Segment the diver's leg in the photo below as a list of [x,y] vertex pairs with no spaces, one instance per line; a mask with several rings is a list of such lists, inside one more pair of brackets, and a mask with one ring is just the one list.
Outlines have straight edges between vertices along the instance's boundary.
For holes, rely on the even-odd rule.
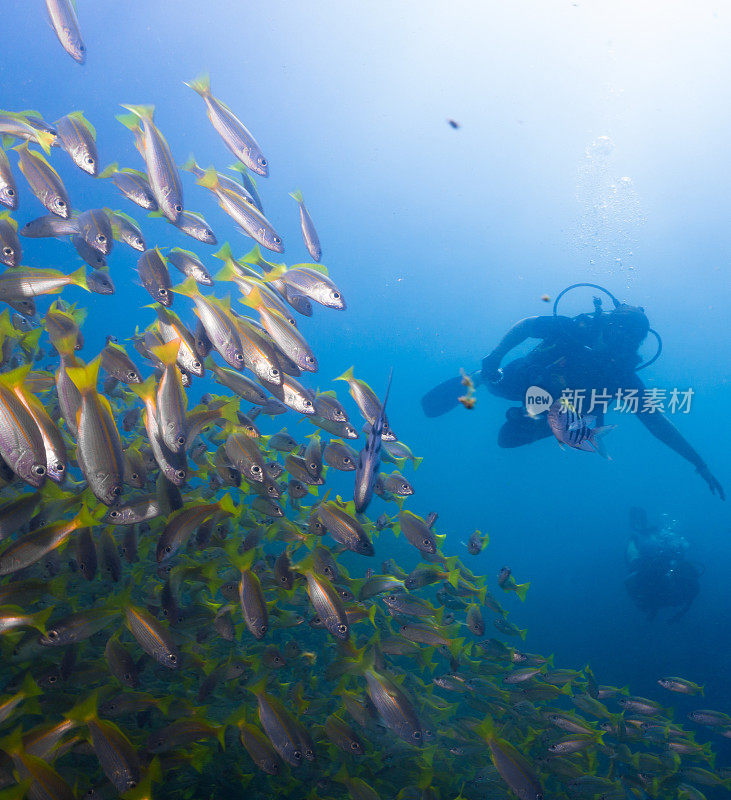
[[533,442],[551,435],[551,431],[544,414],[538,417],[532,417],[526,414],[523,408],[510,408],[506,413],[506,421],[501,428],[498,434],[498,446],[502,448],[514,448],[529,444]]

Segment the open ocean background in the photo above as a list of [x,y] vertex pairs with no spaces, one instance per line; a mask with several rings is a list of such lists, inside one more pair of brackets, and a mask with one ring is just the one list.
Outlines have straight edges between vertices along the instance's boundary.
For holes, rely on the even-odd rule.
[[[181,165],[192,151],[200,164],[224,169],[233,160],[205,116],[203,102],[183,83],[208,70],[213,92],[232,107],[258,139],[270,162],[270,178],[257,181],[266,212],[285,240],[287,264],[309,260],[300,236],[297,209],[288,192],[300,188],[319,232],[325,262],[349,303],[343,315],[320,309],[302,327],[321,363],[310,387],[345,389],[329,381],[350,366],[381,393],[391,367],[395,368],[388,416],[399,437],[426,459],[418,471],[404,470],[417,489],[411,509],[423,515],[436,510],[450,552],[464,554],[463,543],[477,527],[492,538],[472,568],[492,574],[509,563],[517,580],[532,582],[525,605],[507,598],[513,623],[528,628],[527,650],[554,654],[558,667],[592,665],[599,682],[623,686],[684,712],[700,704],[657,688],[658,677],[678,674],[707,686],[702,706],[731,711],[730,512],[688,465],[624,414],[609,419],[618,426],[605,440],[613,460],[561,449],[552,438],[511,452],[497,449],[496,436],[508,404],[479,390],[476,408],[428,421],[418,401],[428,388],[464,368],[473,371],[512,323],[525,316],[551,312],[541,299],[576,281],[596,281],[629,303],[642,305],[664,342],[663,356],[641,376],[651,386],[695,390],[691,412],[673,419],[730,492],[729,458],[729,258],[731,254],[731,82],[731,8],[708,2],[418,2],[254,2],[138,0],[126,3],[78,0],[78,14],[89,55],[85,66],[78,67],[58,45],[40,0],[5,0],[0,78],[3,108],[39,110],[49,122],[80,108],[95,126],[102,165],[143,166],[127,130],[114,120],[121,103],[156,105],[155,119]],[[652,523],[664,512],[678,520],[693,559],[705,565],[699,598],[678,624],[648,620],[631,604],[623,585],[629,507],[644,506]],[[110,333],[124,340],[154,319],[146,292],[136,283],[135,252],[118,245],[109,257],[116,295],[63,294],[89,307],[82,358],[92,359]],[[53,157],[75,207],[121,208],[142,223],[147,240],[193,249],[216,271],[212,251],[125,201],[110,182],[88,179],[65,157]],[[237,256],[252,246],[184,172],[185,209],[200,211]],[[28,265],[75,269],[81,262],[67,241],[24,242]],[[45,211],[22,182],[21,225]],[[591,289],[569,295],[563,313],[591,310]],[[407,564],[416,560],[407,543],[388,537],[388,554]],[[716,736],[714,745],[728,760],[731,743]],[[375,518],[386,506],[377,498],[370,510]],[[207,389],[198,382],[191,398]]]

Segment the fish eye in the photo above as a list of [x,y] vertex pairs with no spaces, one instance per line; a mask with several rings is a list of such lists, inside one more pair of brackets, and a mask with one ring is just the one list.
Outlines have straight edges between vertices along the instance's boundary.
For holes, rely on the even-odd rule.
[[161,286],[158,290],[158,295],[162,297],[166,297],[168,293],[167,289]]
[[429,546],[431,545],[431,541],[430,539],[425,537],[422,541],[422,542],[425,546]]
[[112,488],[111,492],[112,496],[117,497],[119,497],[122,493],[122,487],[118,485],[117,485]]
[[313,405],[311,401],[307,400],[304,401],[304,406],[309,408],[310,407]]
[[40,464],[37,464],[33,466],[32,471],[35,475],[39,476],[43,476],[45,474],[46,470],[44,466]]
[[66,201],[61,198],[57,198],[56,201],[56,205],[60,208],[65,208],[66,206]]
[[177,663],[177,655],[173,653],[172,653],[168,655],[168,658],[171,663]]
[[117,510],[112,510],[110,513],[110,517],[112,518],[116,518],[120,516],[121,514],[121,512]]
[[[80,42],[79,47],[80,52],[85,52],[86,50],[85,46],[82,42],[81,44]],[[136,785],[135,783],[128,788],[134,788],[134,785]]]
[[7,246],[6,245],[3,249],[3,253],[5,256],[9,256],[13,255],[14,251],[11,247]]
[[298,750],[294,750],[292,755],[295,759],[299,761],[302,757],[302,753]]
[[[57,681],[57,676],[55,675],[50,675],[47,680],[48,680],[48,683],[52,685],[53,684]],[[49,639],[50,637],[50,631],[49,633]]]
[[332,295],[334,299],[340,299],[341,296],[339,292],[333,292]]
[[420,740],[422,736],[422,732],[418,730],[414,730],[412,734],[412,738],[416,740]]
[[49,630],[47,635],[49,639],[54,640],[58,638],[58,631],[54,629],[50,629],[52,630]]
[[347,627],[344,623],[340,623],[337,627],[338,632],[342,634],[343,633],[347,632]]
[[204,231],[207,236],[213,236],[213,231],[207,228]]
[[96,236],[96,240],[101,243],[105,243],[107,240],[107,236],[101,233]]
[[186,476],[186,472],[183,470],[176,470],[174,474],[177,479],[182,481],[183,480],[184,480]]
[[181,446],[185,444],[185,437],[181,435],[182,436],[177,437],[176,442],[177,440],[178,445],[180,445]]
[[360,749],[359,748],[359,743],[353,740],[350,742],[351,749],[356,750]]
[[263,624],[259,626],[259,630],[261,634],[263,634],[267,632],[268,626],[264,624]]
[[254,464],[251,468],[252,473],[257,474],[261,473],[261,469],[258,465]]
[[95,163],[93,157],[90,155],[86,155],[84,159],[84,162],[89,165],[93,165]]
[[244,357],[242,353],[238,352],[236,352],[234,356],[235,360],[238,361],[243,361],[244,359]]
[[351,459],[347,456],[346,455],[343,459],[343,463],[347,464],[351,463]]
[[173,208],[176,213],[180,213],[184,210],[183,209],[182,205],[178,203],[179,204],[175,204]]
[[259,156],[257,159],[258,163],[262,166],[267,166],[267,160],[263,156]]
[[193,368],[195,369],[199,369],[201,366],[200,361],[196,360],[195,359],[192,363]]
[[172,552],[171,551],[172,549],[170,545],[167,545],[164,549],[166,553]]
[[[6,194],[11,197],[15,196],[15,191],[12,187],[7,187],[6,190]],[[28,227],[27,224],[26,227]]]
[[138,377],[136,372],[134,371],[129,371],[126,373],[126,377],[130,380],[134,380]]

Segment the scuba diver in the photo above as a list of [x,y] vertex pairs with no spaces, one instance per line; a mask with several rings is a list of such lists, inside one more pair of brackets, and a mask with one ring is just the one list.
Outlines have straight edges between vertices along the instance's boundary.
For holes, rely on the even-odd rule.
[[661,526],[649,526],[644,509],[632,508],[630,512],[630,521],[633,532],[627,546],[626,559],[630,572],[624,582],[630,596],[639,609],[647,613],[651,621],[661,608],[680,608],[668,621],[676,622],[688,611],[699,590],[699,578],[703,571],[702,567],[691,562],[686,557],[689,542],[676,531],[677,523],[663,514]]
[[[465,381],[472,385],[484,384],[492,394],[505,399],[522,402],[520,406],[509,408],[498,436],[498,446],[505,448],[514,448],[553,435],[545,415],[530,415],[523,406],[527,390],[534,385],[548,392],[555,398],[561,396],[563,390],[582,391],[588,403],[593,391],[611,395],[612,399],[633,390],[641,401],[645,387],[637,372],[655,362],[662,352],[662,343],[658,334],[651,329],[643,308],[622,303],[607,290],[597,284],[579,283],[566,288],[555,299],[552,316],[528,317],[515,324],[482,363],[482,370],[470,376],[450,379],[431,390],[421,399],[425,414],[430,417],[440,416],[463,401]],[[701,457],[659,409],[652,411],[639,401],[633,413],[651,434],[692,464],[714,494],[725,500],[724,490]],[[600,298],[594,297],[594,312],[568,317],[557,314],[559,301],[566,292],[581,286],[596,288],[608,294],[615,308],[607,312],[602,310]],[[500,367],[506,355],[527,339],[540,339],[540,343],[528,354]],[[638,349],[649,333],[653,334],[658,342],[657,353],[643,364]],[[603,426],[603,413],[592,410],[597,426]]]

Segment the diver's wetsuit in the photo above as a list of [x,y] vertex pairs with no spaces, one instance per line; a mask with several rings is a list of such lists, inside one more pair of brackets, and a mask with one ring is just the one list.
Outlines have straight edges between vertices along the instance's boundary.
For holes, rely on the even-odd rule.
[[[584,391],[584,414],[589,407],[592,389],[610,395],[608,411],[616,404],[617,390],[637,390],[638,409],[635,415],[650,433],[695,466],[712,490],[725,499],[724,492],[700,456],[661,411],[642,410],[642,395],[645,387],[635,371],[641,359],[635,350],[611,350],[602,340],[603,315],[584,314],[574,318],[559,316],[540,316],[527,318],[514,325],[497,346],[483,361],[482,382],[493,394],[510,400],[524,402],[526,391],[533,385],[547,390],[556,400],[564,389]],[[507,410],[506,420],[498,435],[499,447],[515,448],[552,435],[545,415],[530,417],[522,405]],[[530,337],[542,340],[529,354],[504,365],[501,378],[497,371],[503,356]],[[601,404],[589,413],[596,417],[596,426],[604,424]]]

